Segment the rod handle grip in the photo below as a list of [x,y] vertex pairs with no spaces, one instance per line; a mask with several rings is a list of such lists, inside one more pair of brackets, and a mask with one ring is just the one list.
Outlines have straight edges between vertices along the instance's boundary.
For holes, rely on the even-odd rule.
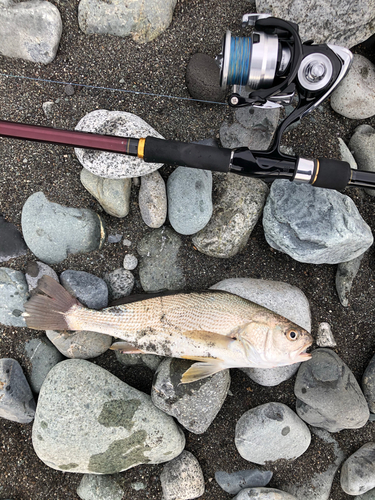
[[313,186],[338,190],[339,191],[345,189],[350,181],[351,173],[351,169],[349,163],[343,161],[332,159],[322,158],[318,158],[316,166],[315,178],[312,183]]

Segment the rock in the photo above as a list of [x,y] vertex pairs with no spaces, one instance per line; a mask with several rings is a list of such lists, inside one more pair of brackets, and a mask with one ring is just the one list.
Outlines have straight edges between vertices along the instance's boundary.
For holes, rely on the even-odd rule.
[[108,475],[101,475],[101,476],[90,474],[84,474],[77,490],[77,495],[83,500],[122,500],[125,493],[112,476]]
[[124,37],[131,35],[134,41],[141,43],[145,43],[154,39],[166,30],[171,23],[174,10],[177,0],[153,0],[124,2],[117,0],[111,1],[110,3],[99,0],[81,0],[78,7],[78,20],[80,28],[85,34],[106,34]]
[[107,307],[108,303],[108,288],[104,280],[92,274],[83,271],[67,270],[61,273],[60,278],[61,283],[68,292],[79,300],[82,304],[91,309],[101,309]]
[[250,470],[246,470],[229,473],[219,471],[215,473],[215,479],[222,489],[230,494],[235,495],[241,490],[245,488],[262,487],[267,485],[271,479],[273,474],[271,471],[262,471],[258,469],[252,469]]
[[210,219],[212,214],[212,175],[211,171],[202,170],[191,168],[179,167],[169,176],[167,184],[168,212],[169,220],[174,230],[178,233],[185,235],[195,234],[206,226]]
[[138,260],[136,256],[132,254],[126,254],[124,258],[123,265],[124,269],[129,270],[133,270],[136,268],[138,264]]
[[54,270],[49,266],[39,261],[29,261],[27,264],[26,271],[25,275],[28,286],[29,292],[32,292],[37,286],[39,280],[42,276],[47,275],[59,282],[58,276]]
[[196,53],[191,58],[187,66],[185,78],[187,87],[190,94],[194,99],[223,102],[226,95],[227,89],[223,89],[220,85],[220,69],[214,58],[206,54],[200,53]]
[[345,307],[347,307],[349,303],[349,297],[353,282],[359,270],[360,265],[363,258],[364,254],[363,254],[347,262],[339,263],[336,275],[336,288],[341,304]]
[[47,330],[46,334],[49,339],[64,356],[68,358],[87,359],[91,359],[99,356],[108,350],[112,343],[113,339],[111,336],[96,332],[86,331],[71,331],[67,332],[61,331]]
[[373,244],[373,237],[370,229],[359,213],[357,208],[351,198],[336,191],[320,188],[316,188],[308,184],[299,184],[283,180],[275,180],[272,185],[263,213],[263,225],[266,239],[271,247],[287,254],[297,261],[315,264],[335,264],[352,260],[365,252]]
[[317,335],[316,342],[319,347],[334,347],[337,345],[332,333],[330,324],[326,322],[319,323]]
[[239,492],[232,500],[298,500],[296,497],[278,489],[258,487],[259,488],[247,488]]
[[373,356],[370,361],[363,375],[362,380],[362,386],[363,392],[368,404],[369,408],[372,413],[375,413],[375,356]]
[[151,228],[159,228],[164,224],[167,216],[167,198],[165,182],[159,172],[155,171],[141,177],[141,186],[139,192],[139,206],[142,218],[145,224]]
[[0,417],[9,420],[20,423],[29,423],[34,419],[36,405],[29,385],[20,365],[16,360],[8,358],[0,359]]
[[[352,137],[349,142],[349,147],[353,154],[357,162],[360,169],[366,171],[375,172],[375,164],[373,152],[375,147],[375,129],[369,125],[363,124],[356,128]],[[375,189],[365,188],[365,192],[371,196],[375,196]]]
[[253,463],[264,465],[267,462],[281,459],[292,460],[296,459],[304,453],[310,445],[311,437],[309,429],[303,421],[287,406],[281,403],[271,402],[259,406],[245,412],[237,422],[235,433],[235,444],[238,451],[243,458]]
[[163,290],[179,290],[185,288],[185,280],[183,272],[178,263],[177,256],[181,243],[180,237],[171,229],[163,226],[163,227],[146,234],[138,244],[137,251],[142,258],[139,267],[139,275],[142,287],[147,292],[155,292]]
[[133,289],[135,281],[134,276],[131,272],[122,268],[120,268],[105,274],[103,278],[108,287],[109,295],[111,301],[130,295]]
[[54,111],[55,103],[52,101],[47,101],[49,102],[44,102],[42,105],[43,112],[47,119],[52,120],[54,116]]
[[331,107],[335,111],[341,115],[351,119],[365,119],[375,115],[375,65],[363,56],[358,54],[354,54],[352,64],[348,73],[337,88],[333,92],[330,99]]
[[41,338],[33,338],[25,343],[25,351],[31,365],[31,372],[29,377],[31,389],[32,389],[34,393],[38,394],[43,383],[49,371],[58,363],[63,360],[63,356],[50,341],[47,337]]
[[334,351],[327,349],[317,349],[312,352],[312,357],[309,361],[302,363],[297,374],[294,390],[297,400],[296,404],[297,414],[310,425],[328,430],[330,432],[337,432],[343,429],[355,429],[363,427],[369,419],[369,412],[366,400],[353,374],[347,366]]
[[49,467],[66,472],[98,474],[111,474],[126,470],[139,464],[156,464],[171,460],[182,452],[185,442],[184,436],[170,417],[154,407],[149,396],[129,386],[102,368],[86,361],[69,359],[56,365],[49,373],[40,391],[33,429],[32,438],[34,449],[39,458]]
[[341,153],[341,160],[349,163],[351,169],[353,169],[357,170],[358,168],[357,164],[349,148],[348,147],[340,137],[338,137],[340,153]]
[[23,273],[15,270],[4,267],[0,267],[0,324],[7,326],[25,327],[26,323],[22,315],[24,312],[24,304],[29,297],[27,284]]
[[69,254],[84,253],[99,249],[105,241],[104,223],[98,214],[88,209],[69,208],[49,201],[42,192],[36,192],[29,197],[23,207],[21,221],[24,238],[30,250],[41,260],[50,265],[59,263],[65,259]]
[[185,500],[198,498],[204,494],[205,488],[204,476],[198,461],[191,452],[184,450],[180,455],[165,465],[161,474],[160,479],[163,492],[163,500]]
[[0,5],[0,24],[2,28],[0,32],[0,53],[5,56],[10,57],[19,58],[36,63],[47,64],[53,61],[57,52],[62,32],[62,20],[58,9],[51,2],[34,0],[26,2],[16,2],[8,1],[6,5]]
[[364,445],[349,457],[344,463],[341,469],[340,482],[342,489],[349,495],[357,495],[365,493],[375,488],[375,442],[369,442]]
[[343,0],[338,4],[333,0],[256,0],[256,12],[267,12],[273,16],[291,21],[299,25],[299,33],[303,41],[312,39],[316,43],[330,43],[350,48],[370,37],[373,33],[373,25],[374,15],[372,2],[363,3],[357,0]]
[[116,234],[112,234],[108,235],[108,243],[112,244],[115,243],[119,243],[121,240],[123,235],[118,233]]
[[[27,254],[27,247],[21,234],[18,230],[15,225],[6,221],[3,216],[0,215],[0,232],[1,236],[0,251],[0,262],[4,262],[16,257]],[[1,14],[1,7],[0,12]]]
[[[263,280],[248,278],[233,278],[224,280],[212,286],[211,288],[223,290],[240,296],[263,306],[287,318],[310,332],[311,330],[311,315],[309,303],[304,293],[299,289],[286,283],[274,281]],[[268,369],[254,368],[246,368],[240,369],[245,373],[254,381],[263,386],[275,386],[292,377],[296,372],[300,364],[296,364]]]
[[151,395],[152,400],[156,407],[168,414],[176,418],[181,425],[194,434],[203,434],[211,424],[220,410],[226,398],[230,384],[230,377],[229,370],[224,370],[210,377],[188,384],[180,384],[182,374],[191,366],[192,362],[187,360],[166,358],[159,366],[155,377],[153,383]]
[[353,497],[353,500],[375,500],[375,489],[374,489],[367,492],[362,495],[357,496]]
[[233,174],[214,177],[214,181],[219,180],[217,188],[217,195],[211,219],[207,226],[194,236],[192,240],[197,249],[201,252],[212,257],[228,258],[234,256],[244,248],[261,214],[268,191],[267,185],[261,180],[243,177]]
[[[139,158],[126,155],[88,149],[75,148],[76,155],[82,166],[93,174],[98,176],[115,179],[134,177],[147,174],[160,168],[160,164],[152,163],[148,163]],[[159,138],[163,138],[159,133],[139,117],[131,113],[119,111],[96,110],[89,113],[82,118],[76,126],[76,130],[125,137],[144,137],[151,136]]]
[[164,358],[164,356],[155,355],[151,354],[132,354],[122,353],[121,351],[115,350],[115,354],[118,361],[122,364],[126,366],[134,366],[141,365],[146,366],[152,370],[152,371],[156,371],[159,365]]
[[83,168],[80,175],[81,183],[99,203],[102,207],[104,211],[113,216],[119,218],[124,218],[129,212],[131,185],[131,179],[111,179],[100,177]]

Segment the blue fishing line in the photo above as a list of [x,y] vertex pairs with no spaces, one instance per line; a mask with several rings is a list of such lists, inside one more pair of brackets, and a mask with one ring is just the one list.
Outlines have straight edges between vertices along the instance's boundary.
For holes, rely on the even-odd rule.
[[231,37],[230,58],[228,70],[228,85],[246,85],[247,83],[250,70],[251,42],[251,37]]

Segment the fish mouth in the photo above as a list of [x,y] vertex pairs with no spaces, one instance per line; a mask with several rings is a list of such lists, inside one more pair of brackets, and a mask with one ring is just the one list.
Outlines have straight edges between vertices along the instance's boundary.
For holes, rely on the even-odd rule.
[[309,347],[313,344],[313,342],[309,342],[307,345],[303,346],[298,350],[297,350],[295,355],[296,359],[299,363],[300,360],[302,362],[311,359],[312,355],[311,353],[306,352]]

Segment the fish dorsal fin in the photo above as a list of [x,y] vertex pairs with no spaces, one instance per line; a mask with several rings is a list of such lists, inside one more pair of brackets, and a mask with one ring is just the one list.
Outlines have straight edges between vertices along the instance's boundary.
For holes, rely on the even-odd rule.
[[125,342],[116,342],[111,345],[110,349],[113,350],[118,350],[122,352],[122,353],[131,354],[142,354],[145,352],[137,348],[132,345]]
[[227,368],[223,360],[215,358],[189,357],[185,356],[186,359],[198,360],[201,362],[194,363],[189,369],[185,371],[181,378],[181,384],[191,383],[210,376],[214,374]]

